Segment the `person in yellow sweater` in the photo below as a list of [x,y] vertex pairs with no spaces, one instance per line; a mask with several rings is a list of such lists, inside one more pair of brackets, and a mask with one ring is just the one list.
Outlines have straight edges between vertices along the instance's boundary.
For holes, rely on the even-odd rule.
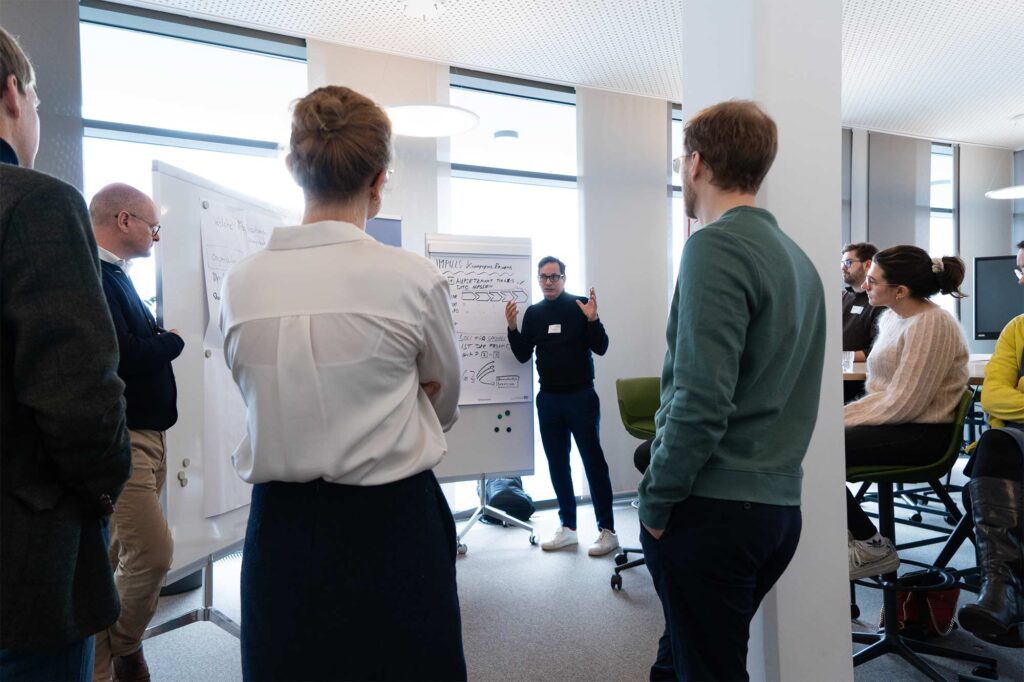
[[[1022,546],[1022,481],[1024,477],[1024,340],[1024,314],[1010,320],[1001,333],[986,369],[981,401],[992,428],[983,434],[965,470],[971,479],[965,492],[964,500],[973,517],[982,570],[982,583],[977,602],[961,608],[958,615],[959,625],[984,640],[1003,645],[1024,646],[1024,595],[1022,591],[1022,565],[1024,561]],[[1024,241],[1018,244],[1017,271],[1024,269]],[[1017,276],[1024,286],[1024,277]]]
[[[932,258],[921,248],[905,245],[888,248],[875,255],[864,284],[871,306],[889,308],[879,318],[879,332],[867,361],[866,396],[844,406],[846,467],[888,464],[925,465],[934,462],[947,447],[953,417],[968,380],[968,351],[964,333],[955,317],[928,299],[940,292],[962,298],[959,288],[965,273],[964,263],[957,257]],[[847,490],[848,546],[850,580],[896,571],[900,561],[891,541],[883,536]]]

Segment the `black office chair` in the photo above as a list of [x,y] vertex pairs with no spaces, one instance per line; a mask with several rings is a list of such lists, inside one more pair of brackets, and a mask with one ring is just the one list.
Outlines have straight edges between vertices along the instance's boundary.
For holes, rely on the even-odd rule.
[[[645,441],[654,437],[655,432],[654,417],[660,404],[660,380],[656,377],[616,379],[616,390],[620,414],[624,426],[630,434]],[[621,590],[622,584],[621,572],[646,564],[640,548],[622,547],[614,559],[616,566],[611,577],[611,586],[613,590]],[[629,554],[641,554],[639,559],[629,560]],[[639,473],[644,473],[646,465],[642,468],[635,460]]]
[[[870,645],[853,655],[853,663],[855,667],[884,654],[898,654],[931,680],[945,679],[918,654],[933,655],[978,663],[976,670],[991,679],[995,679],[997,663],[995,659],[958,651],[908,637],[899,630],[896,590],[913,592],[948,588],[956,581],[949,571],[924,563],[902,559],[903,564],[920,566],[932,571],[941,579],[938,584],[927,587],[910,587],[898,584],[896,572],[868,580],[857,580],[852,584],[883,589],[884,628],[880,633],[855,632],[852,636],[854,642]],[[952,465],[962,448],[964,419],[975,392],[967,390],[962,398],[955,417],[950,443],[941,459],[932,465],[922,466],[868,466],[847,468],[847,480],[851,482],[874,482],[877,486],[879,533],[895,542],[894,487],[897,483],[915,484],[940,480]]]

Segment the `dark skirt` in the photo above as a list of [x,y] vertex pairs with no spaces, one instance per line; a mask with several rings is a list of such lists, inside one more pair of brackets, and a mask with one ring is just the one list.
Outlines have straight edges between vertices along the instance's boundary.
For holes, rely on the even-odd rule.
[[453,517],[433,473],[428,471],[394,483],[371,487],[349,486],[325,482],[256,484],[253,490],[241,571],[241,650],[244,680],[466,680],[455,566],[456,536]]

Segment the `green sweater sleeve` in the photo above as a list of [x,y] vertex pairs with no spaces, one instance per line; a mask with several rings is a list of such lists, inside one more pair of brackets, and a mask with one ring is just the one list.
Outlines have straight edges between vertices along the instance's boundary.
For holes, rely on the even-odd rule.
[[651,463],[639,486],[640,498],[639,517],[649,527],[662,530],[666,527],[672,507],[689,496],[695,479],[714,452],[725,432],[730,416],[736,410],[733,400],[746,343],[747,331],[752,312],[756,310],[761,284],[755,259],[736,237],[713,227],[698,231],[686,244],[669,318],[667,333],[668,347],[662,377],[661,405],[656,420],[657,434],[652,447]]

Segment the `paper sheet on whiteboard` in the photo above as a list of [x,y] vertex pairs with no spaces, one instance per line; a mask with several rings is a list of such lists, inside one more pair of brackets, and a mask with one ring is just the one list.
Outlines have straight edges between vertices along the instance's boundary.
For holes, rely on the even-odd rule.
[[529,304],[531,267],[529,256],[447,254],[431,252],[430,257],[449,282],[452,300],[453,320],[460,349],[463,371],[459,405],[522,402],[531,401],[532,377],[529,363],[518,363],[508,343],[505,310],[507,302],[516,301],[521,315]]
[[236,209],[205,197],[201,202],[201,238],[208,322],[204,340],[205,361],[203,375],[203,387],[206,410],[203,425],[203,452],[219,454],[204,461],[204,517],[215,516],[250,503],[251,487],[239,479],[231,464],[231,456],[246,432],[246,407],[224,359],[222,335],[219,326],[221,284],[229,268],[240,259],[265,247],[276,221],[256,212]]

